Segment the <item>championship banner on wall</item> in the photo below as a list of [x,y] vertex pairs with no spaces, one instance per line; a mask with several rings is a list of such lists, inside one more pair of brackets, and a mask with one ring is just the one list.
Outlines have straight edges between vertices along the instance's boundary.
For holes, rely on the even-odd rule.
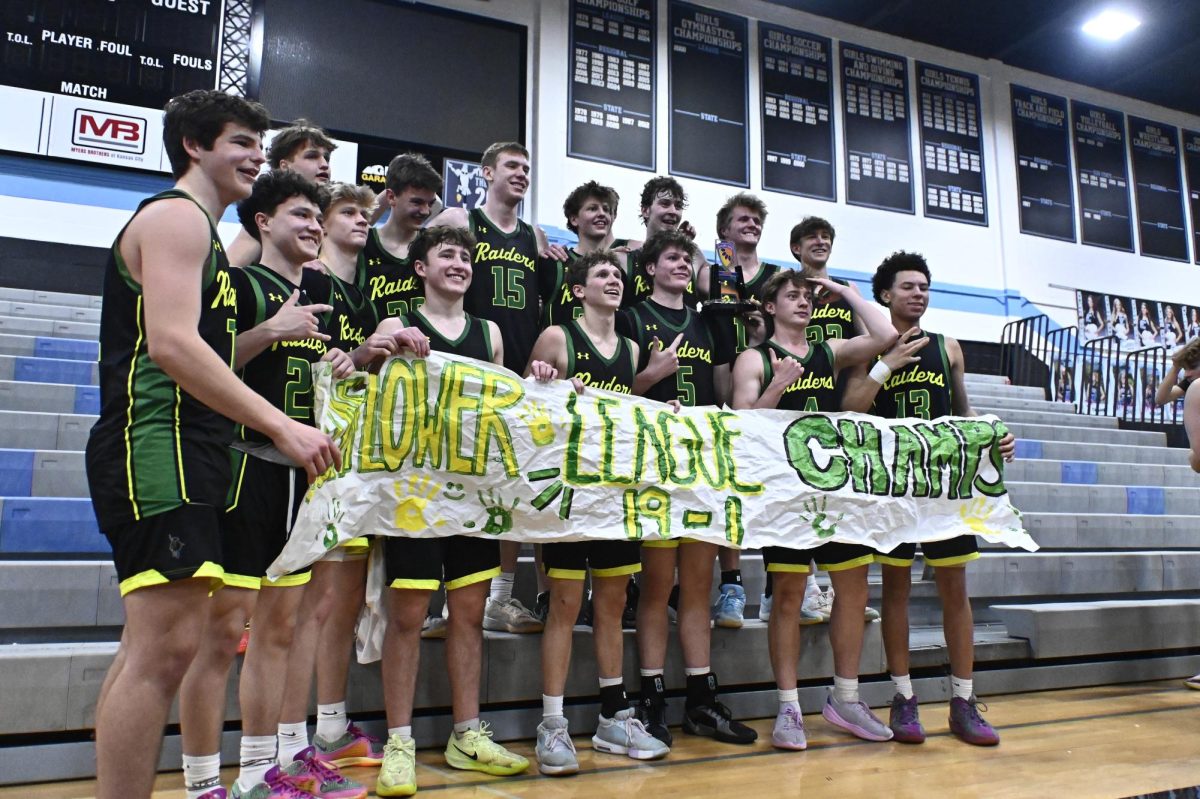
[[903,542],[940,540],[970,532],[1009,546],[1036,550],[1006,492],[997,441],[1008,431],[996,417],[889,420],[854,413],[828,414],[770,410],[736,411],[687,407],[676,413],[669,405],[592,388],[577,395],[567,380],[538,384],[494,365],[434,352],[428,359],[390,358],[376,375],[360,374],[334,381],[327,363],[314,366],[318,425],[335,439],[344,459],[340,473],[328,472],[309,489],[288,543],[268,572],[275,578],[314,562],[340,543],[361,535],[437,536],[467,534],[533,542],[593,539],[658,540],[684,536],[748,549],[776,545],[805,549],[833,540],[888,550]]

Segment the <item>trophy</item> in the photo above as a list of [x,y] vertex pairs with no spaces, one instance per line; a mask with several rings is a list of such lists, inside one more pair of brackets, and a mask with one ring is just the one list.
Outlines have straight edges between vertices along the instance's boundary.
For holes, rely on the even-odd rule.
[[741,268],[735,261],[735,250],[732,242],[721,240],[716,243],[717,262],[710,267],[710,299],[702,303],[702,313],[731,316],[751,310],[758,304],[744,298],[745,286]]

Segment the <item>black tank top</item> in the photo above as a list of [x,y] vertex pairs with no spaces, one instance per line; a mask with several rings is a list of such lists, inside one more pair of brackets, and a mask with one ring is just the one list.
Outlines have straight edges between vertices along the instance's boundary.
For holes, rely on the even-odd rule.
[[363,343],[366,337],[373,333],[378,324],[375,308],[368,298],[365,262],[360,256],[353,282],[343,281],[331,271],[324,273],[306,269],[301,284],[311,302],[331,305],[334,309],[325,315],[325,325],[331,338],[327,346],[348,352]]
[[[246,385],[292,418],[307,424],[313,424],[313,399],[311,365],[321,359],[330,347],[317,337],[302,340],[275,342],[242,366],[239,375]],[[238,330],[245,332],[274,316],[297,288],[305,288],[299,304],[311,304],[303,278],[300,287],[261,264],[253,264],[235,272],[235,282],[238,292]],[[258,431],[239,424],[238,437],[244,441],[262,443],[270,440]],[[329,333],[321,319],[318,326],[320,333]]]
[[[854,312],[847,301],[839,297],[835,301],[824,304],[818,303],[814,304],[806,334],[809,342],[821,342],[832,338],[849,339],[858,335],[854,322]],[[847,281],[834,278],[834,282],[845,286],[849,285]]]
[[504,366],[521,375],[526,367],[535,341],[541,329],[539,314],[536,271],[538,255],[537,239],[532,226],[518,219],[517,227],[510,233],[503,232],[477,207],[469,211],[469,227],[477,242],[473,258],[473,279],[465,299],[465,309],[473,315],[496,322],[504,333]]
[[892,374],[878,391],[871,412],[875,415],[885,418],[919,418],[928,420],[953,414],[953,401],[950,363],[943,334],[922,332],[931,339],[930,343],[917,352],[918,362]]
[[370,301],[374,306],[377,319],[381,320],[407,314],[424,303],[423,287],[413,268],[409,258],[400,258],[385,250],[377,228],[371,227],[366,244],[360,256],[360,271],[365,274],[364,288]]
[[828,345],[823,342],[809,344],[808,353],[801,357],[785,349],[771,339],[755,348],[761,356],[763,367],[762,391],[764,391],[773,379],[773,369],[771,363],[770,353],[773,349],[778,359],[790,356],[799,361],[804,368],[804,374],[786,389],[777,405],[777,409],[804,411],[837,412],[841,410],[835,380],[834,357]]
[[631,394],[636,370],[631,342],[623,336],[618,335],[618,345],[611,357],[605,358],[593,344],[590,338],[575,319],[562,325],[567,345],[567,377],[579,378],[586,386],[609,390],[624,394]]
[[450,339],[439,331],[417,310],[405,318],[405,323],[414,326],[427,336],[431,350],[450,353],[491,363],[494,353],[489,326],[486,321],[464,313],[466,322],[460,335],[455,339]]
[[725,362],[717,352],[711,332],[700,314],[688,307],[680,309],[667,308],[648,298],[643,302],[620,313],[618,317],[618,330],[636,341],[640,350],[639,372],[648,364],[653,340],[657,338],[663,348],[669,346],[679,334],[684,335],[677,350],[680,367],[674,375],[667,376],[642,394],[648,398],[664,402],[675,400],[686,406],[702,406],[715,405],[714,365]]
[[[188,503],[201,503],[221,507],[231,478],[227,448],[233,434],[233,423],[181,389],[148,355],[142,286],[133,279],[118,249],[126,228],[122,229],[110,251],[104,277],[100,332],[99,387],[101,404],[100,417],[91,430],[85,458],[93,505],[102,530],[164,512]],[[232,369],[238,301],[226,255],[211,218],[209,222],[210,248],[203,265],[197,334]],[[194,199],[181,190],[173,189],[143,200],[134,216],[151,203],[174,198]]]

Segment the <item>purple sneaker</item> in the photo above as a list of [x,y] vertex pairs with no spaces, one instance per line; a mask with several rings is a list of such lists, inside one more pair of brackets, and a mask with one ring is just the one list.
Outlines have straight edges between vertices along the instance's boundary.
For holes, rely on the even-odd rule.
[[919,744],[925,741],[925,733],[919,719],[918,701],[915,696],[906,700],[899,692],[893,696],[889,721],[889,726],[893,732],[893,740],[904,743]]
[[950,704],[949,726],[954,735],[966,743],[979,746],[994,746],[999,744],[998,732],[980,715],[980,709],[987,711],[987,705],[980,703],[973,694],[969,700],[956,697],[952,698]]
[[227,791],[222,787],[217,787],[201,796],[200,799],[227,799]]

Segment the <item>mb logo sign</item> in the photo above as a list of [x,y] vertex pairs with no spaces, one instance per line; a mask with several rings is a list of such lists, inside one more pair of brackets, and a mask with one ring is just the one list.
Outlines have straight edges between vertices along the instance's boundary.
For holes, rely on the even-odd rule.
[[122,152],[141,154],[145,152],[146,119],[109,113],[92,109],[76,108],[72,133],[72,143],[76,145],[95,147]]

